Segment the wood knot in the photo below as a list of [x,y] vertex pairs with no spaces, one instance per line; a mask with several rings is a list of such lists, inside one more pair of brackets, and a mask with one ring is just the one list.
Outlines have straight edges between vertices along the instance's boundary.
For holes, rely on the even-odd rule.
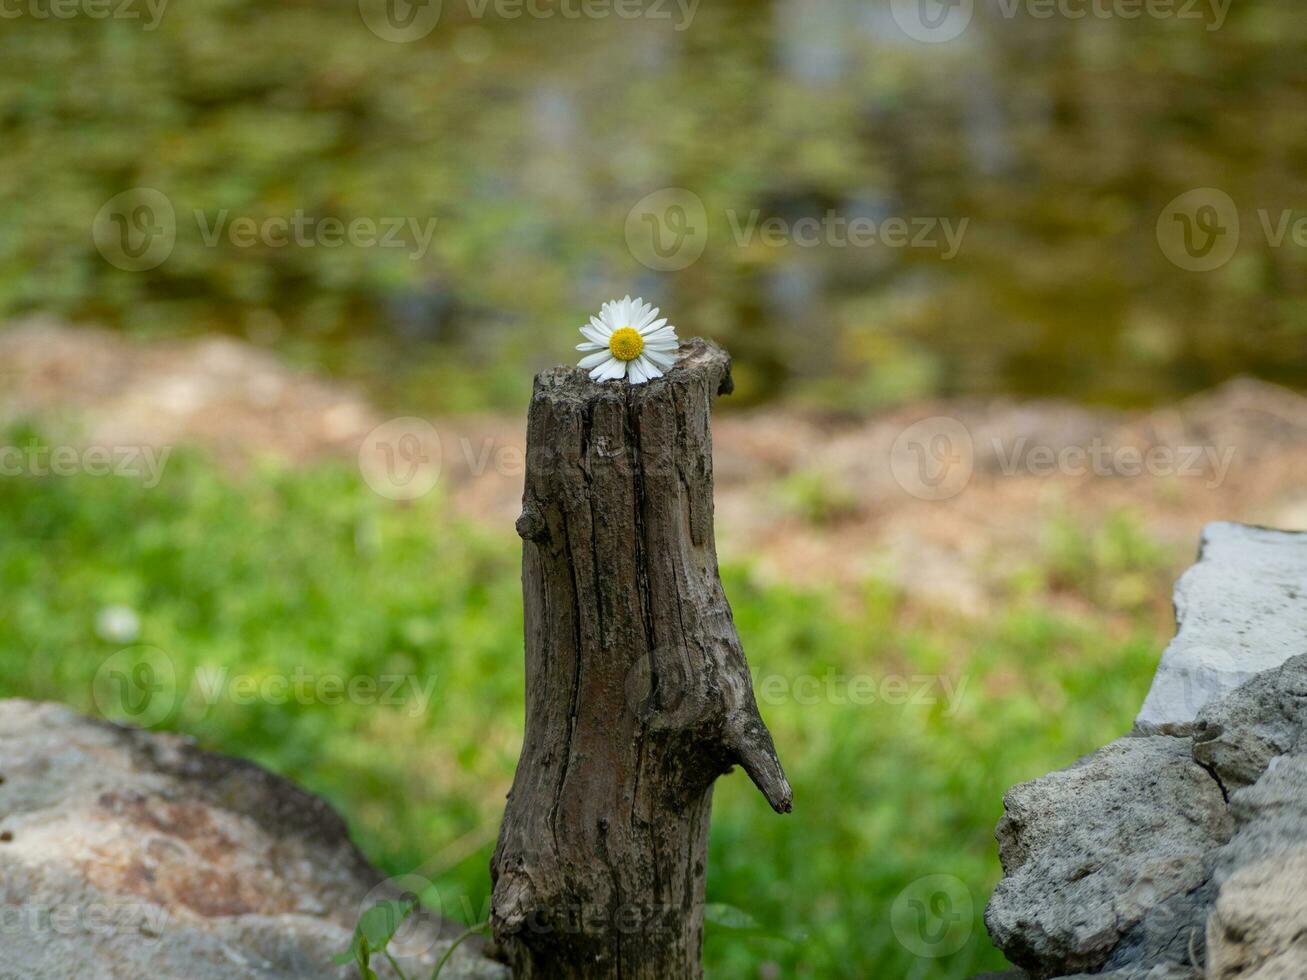
[[540,511],[533,506],[526,505],[516,522],[516,531],[522,539],[538,543],[548,540],[549,534],[547,523]]
[[529,879],[523,876],[510,875],[501,880],[496,886],[492,898],[492,917],[496,937],[513,934],[521,929],[532,911],[533,893]]

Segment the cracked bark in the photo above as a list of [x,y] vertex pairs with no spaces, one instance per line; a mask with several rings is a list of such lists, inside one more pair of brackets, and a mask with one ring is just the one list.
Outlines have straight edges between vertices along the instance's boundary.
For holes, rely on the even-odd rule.
[[714,544],[710,412],[714,396],[731,392],[729,356],[707,341],[683,343],[676,368],[646,385],[593,384],[580,369],[556,368],[537,375],[529,414],[526,482],[518,530],[523,539],[527,731],[492,864],[494,934],[518,978],[612,978],[664,980],[700,977],[708,829],[713,781],[739,763],[778,813],[790,811],[792,794],[755,701],[748,668],[719,577]]

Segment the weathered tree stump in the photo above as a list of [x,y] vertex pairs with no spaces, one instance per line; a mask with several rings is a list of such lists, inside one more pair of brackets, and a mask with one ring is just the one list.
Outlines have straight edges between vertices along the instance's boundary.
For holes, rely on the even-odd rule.
[[714,543],[710,411],[714,396],[731,391],[729,355],[713,344],[694,339],[682,344],[676,368],[649,384],[593,383],[581,369],[557,368],[538,374],[530,408],[523,512],[516,526],[524,541],[526,736],[492,864],[494,933],[519,978],[606,978],[674,980],[700,977],[709,814],[713,781],[740,763],[776,811],[789,812],[793,796],[755,702],[750,675],[720,580]]

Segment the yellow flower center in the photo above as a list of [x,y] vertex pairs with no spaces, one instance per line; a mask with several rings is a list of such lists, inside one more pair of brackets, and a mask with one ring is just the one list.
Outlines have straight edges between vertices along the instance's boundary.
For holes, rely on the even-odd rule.
[[615,358],[622,361],[632,361],[642,353],[644,345],[643,338],[637,330],[628,326],[614,331],[610,338],[610,351]]

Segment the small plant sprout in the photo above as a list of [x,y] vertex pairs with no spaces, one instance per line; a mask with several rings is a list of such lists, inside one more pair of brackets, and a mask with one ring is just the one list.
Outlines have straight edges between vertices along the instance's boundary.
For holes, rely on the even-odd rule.
[[[387,960],[399,980],[410,980],[393,957],[387,947],[405,921],[418,906],[416,898],[379,902],[363,913],[358,922],[349,949],[333,957],[333,961],[341,965],[356,963],[362,980],[379,980],[371,965],[372,956],[380,954]],[[472,936],[486,931],[490,923],[484,922],[467,929],[453,940],[435,965],[430,980],[438,980],[443,968],[459,945]]]

